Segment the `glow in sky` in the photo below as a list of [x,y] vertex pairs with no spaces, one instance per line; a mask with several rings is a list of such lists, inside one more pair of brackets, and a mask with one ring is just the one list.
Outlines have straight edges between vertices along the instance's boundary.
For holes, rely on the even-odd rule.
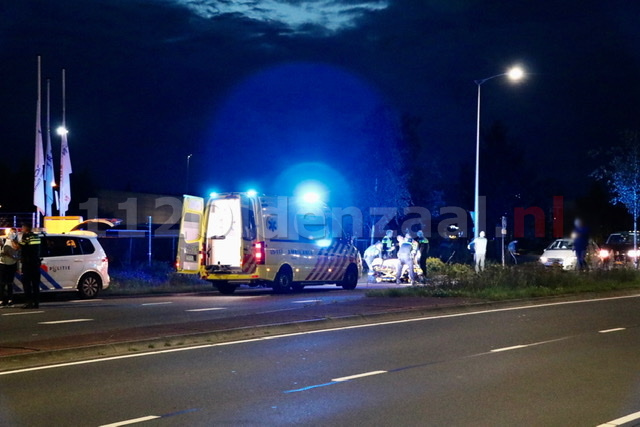
[[330,31],[335,32],[355,26],[358,19],[368,12],[386,9],[389,4],[389,0],[309,0],[305,1],[277,0],[237,0],[233,1],[217,0],[174,0],[177,4],[185,6],[203,18],[213,18],[221,15],[232,14],[262,22],[286,26],[295,31],[307,25],[320,27]]

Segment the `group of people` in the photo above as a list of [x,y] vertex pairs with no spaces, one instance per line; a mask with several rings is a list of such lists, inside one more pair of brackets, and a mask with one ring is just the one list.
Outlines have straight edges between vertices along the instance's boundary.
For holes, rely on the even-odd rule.
[[408,232],[403,236],[399,234],[396,238],[396,242],[394,242],[392,230],[387,230],[385,237],[380,241],[375,243],[365,250],[363,257],[367,265],[369,278],[371,280],[374,274],[374,260],[380,258],[383,260],[397,258],[395,281],[399,284],[405,266],[407,266],[410,283],[415,285],[416,281],[414,268],[414,264],[418,263],[422,272],[422,279],[425,280],[427,271],[426,261],[429,250],[429,241],[424,234],[422,230],[418,231],[415,238]]
[[13,285],[18,266],[18,260],[20,262],[25,298],[24,308],[39,308],[39,294],[41,257],[40,250],[41,240],[38,234],[34,233],[30,225],[23,225],[21,238],[19,239],[16,228],[9,228],[0,249],[0,292],[1,300],[0,307],[13,307]]

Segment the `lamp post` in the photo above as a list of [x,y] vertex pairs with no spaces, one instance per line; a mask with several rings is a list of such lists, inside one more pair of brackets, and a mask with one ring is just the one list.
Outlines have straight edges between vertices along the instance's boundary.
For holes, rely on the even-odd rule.
[[189,173],[190,163],[190,159],[192,156],[192,154],[188,154],[186,157],[186,191],[185,191],[188,195],[189,191]]
[[476,141],[476,154],[475,177],[474,202],[474,238],[477,238],[479,234],[480,219],[479,204],[479,171],[480,149],[480,122],[481,100],[481,85],[486,82],[497,77],[506,76],[512,81],[520,81],[524,76],[524,71],[519,67],[514,67],[504,73],[498,74],[484,79],[474,80],[474,81],[477,86],[477,118]]

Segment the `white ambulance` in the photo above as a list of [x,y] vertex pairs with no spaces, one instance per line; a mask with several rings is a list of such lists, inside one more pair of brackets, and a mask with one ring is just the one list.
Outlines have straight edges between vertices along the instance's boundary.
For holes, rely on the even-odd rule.
[[346,289],[355,289],[362,270],[361,257],[356,247],[346,240],[332,235],[333,230],[337,231],[341,228],[331,217],[329,209],[320,203],[308,203],[295,198],[258,196],[252,192],[213,195],[206,203],[203,198],[185,195],[183,207],[176,265],[179,273],[199,274],[202,279],[210,281],[222,294],[232,294],[239,284],[269,287],[280,293],[292,290],[299,291],[306,285],[335,284]]

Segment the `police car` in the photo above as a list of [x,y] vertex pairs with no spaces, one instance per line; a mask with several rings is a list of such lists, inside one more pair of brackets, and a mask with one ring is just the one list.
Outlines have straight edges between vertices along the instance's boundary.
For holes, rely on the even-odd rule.
[[[94,298],[102,290],[108,288],[110,280],[108,273],[108,259],[95,234],[96,233],[86,232],[73,232],[69,234],[41,234],[41,276],[40,291],[77,291],[82,298]],[[14,284],[14,293],[23,292],[22,276],[19,269]]]

